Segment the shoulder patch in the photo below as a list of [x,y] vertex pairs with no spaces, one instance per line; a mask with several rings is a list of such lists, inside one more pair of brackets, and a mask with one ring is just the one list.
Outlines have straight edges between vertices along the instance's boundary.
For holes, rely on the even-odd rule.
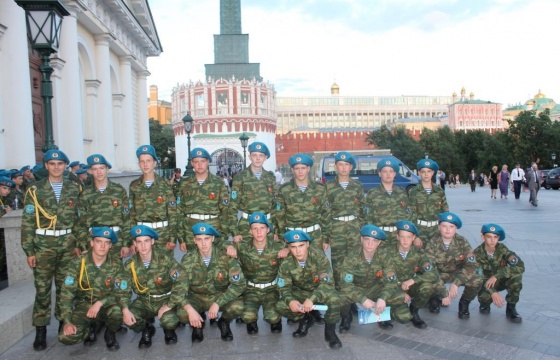
[[74,283],[75,282],[74,277],[70,276],[67,276],[65,279],[65,285],[70,286],[72,286]]
[[25,209],[25,212],[29,214],[31,214],[35,212],[35,207],[32,205],[27,205]]
[[237,282],[240,280],[240,273],[234,270],[232,272],[232,278],[231,276],[232,281]]
[[353,275],[351,274],[346,274],[344,278],[344,281],[347,283],[352,283],[353,281]]
[[277,211],[280,211],[281,209],[281,205],[278,201],[276,207]]
[[423,266],[424,271],[427,272],[431,271],[433,268],[432,264],[428,262],[426,263],[424,263]]
[[518,265],[517,264],[519,260],[517,256],[513,254],[511,254],[508,258],[507,260],[509,265],[512,266]]
[[120,289],[122,290],[126,290],[128,286],[127,282],[126,280],[122,280],[120,283]]
[[178,271],[175,269],[173,269],[170,274],[170,278],[175,281],[176,280],[177,280],[180,275],[179,271]]
[[285,282],[283,278],[278,278],[277,284],[279,288],[280,287],[281,288],[285,286]]
[[236,199],[237,197],[237,191],[233,190],[231,193],[231,196],[232,200]]
[[388,272],[386,278],[387,281],[394,281],[398,278],[396,278],[396,274],[393,272]]
[[467,254],[467,261],[472,263],[476,262],[476,255],[475,257],[474,253],[471,253]]

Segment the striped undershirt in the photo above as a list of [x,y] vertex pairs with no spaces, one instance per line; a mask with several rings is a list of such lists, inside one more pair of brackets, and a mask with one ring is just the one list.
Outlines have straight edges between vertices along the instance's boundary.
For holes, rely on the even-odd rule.
[[145,186],[149,188],[151,187],[154,182],[154,180],[146,180],[145,182]]
[[52,182],[50,183],[53,190],[54,191],[57,202],[58,203],[60,199],[63,184],[62,182],[58,182],[54,183]]
[[210,263],[211,259],[211,255],[210,257],[203,257],[202,259],[206,266],[208,267]]
[[298,186],[301,192],[304,192],[307,188],[307,186],[305,185],[300,185],[302,186]]
[[262,172],[255,172],[254,174],[259,181],[262,175]]
[[143,265],[144,263],[145,268],[149,268],[151,261],[152,260],[146,260],[148,261],[143,261]]
[[341,182],[338,184],[340,184],[342,188],[343,186],[343,189],[346,189],[349,184],[349,182]]
[[306,261],[298,261],[299,265],[303,268],[305,267]]
[[403,260],[405,260],[407,256],[408,252],[399,252],[399,253],[401,256]]

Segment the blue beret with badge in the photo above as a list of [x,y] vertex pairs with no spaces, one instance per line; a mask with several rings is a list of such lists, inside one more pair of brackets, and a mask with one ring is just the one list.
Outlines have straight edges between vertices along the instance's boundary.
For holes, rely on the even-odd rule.
[[383,241],[387,239],[387,235],[383,230],[376,226],[371,224],[370,224],[363,226],[360,231],[361,236],[367,237],[371,237]]
[[293,230],[286,232],[284,235],[284,239],[285,239],[287,243],[293,243],[297,242],[310,241],[312,240],[310,236],[305,232],[300,230]]
[[438,215],[439,223],[443,222],[447,222],[453,224],[459,229],[462,227],[462,222],[459,216],[451,212],[443,212],[445,213],[441,213]]
[[135,225],[130,231],[131,237],[136,238],[142,236],[148,236],[155,240],[158,240],[159,236],[157,232],[153,229],[147,226],[143,225]]
[[495,234],[499,236],[499,241],[503,241],[505,239],[506,235],[505,230],[499,225],[491,223],[482,226],[481,231],[482,234],[490,233]]
[[203,222],[199,222],[192,226],[192,229],[193,235],[210,235],[218,237],[221,234],[211,225]]
[[190,159],[199,158],[204,158],[208,160],[209,160],[210,164],[212,161],[212,159],[208,151],[202,148],[195,148],[191,150],[190,155]]
[[91,234],[92,238],[99,237],[110,239],[112,243],[113,244],[117,243],[118,239],[116,234],[111,228],[107,227],[92,227],[91,232]]
[[136,154],[137,158],[144,154],[151,155],[154,159],[155,161],[159,161],[159,159],[157,156],[155,148],[151,145],[147,144],[141,146],[137,149]]
[[67,156],[61,150],[57,149],[51,149],[46,152],[43,157],[43,162],[45,163],[52,160],[62,161],[66,163],[67,165],[69,162],[69,160]]
[[108,169],[111,169],[111,164],[107,161],[103,155],[99,154],[93,154],[87,158],[87,163],[89,167],[93,166],[94,165],[106,165]]
[[439,165],[434,160],[430,159],[422,159],[417,162],[417,169],[419,170],[423,168],[427,168],[432,170],[436,173],[439,169]]
[[400,220],[395,223],[397,230],[401,230],[410,232],[417,236],[419,236],[419,232],[417,228],[414,223],[411,222],[406,220]]
[[387,157],[380,159],[377,165],[377,171],[379,172],[385,167],[389,167],[393,168],[395,172],[399,173],[399,164],[396,159],[388,157]]
[[274,231],[272,226],[269,222],[265,214],[261,212],[253,212],[249,217],[249,224],[258,223],[267,225],[270,231]]
[[74,161],[70,163],[69,166],[71,168],[79,165],[79,161]]
[[8,177],[2,176],[0,178],[0,186],[5,186],[11,188],[15,188],[15,182],[14,182],[10,179]]
[[289,158],[289,161],[290,167],[294,167],[296,165],[301,164],[309,166],[313,166],[313,160],[309,155],[302,153],[297,153]]
[[254,152],[258,152],[262,153],[268,157],[270,157],[270,153],[268,148],[264,143],[260,142],[254,142],[248,146],[249,152],[250,153]]
[[21,173],[23,173],[28,170],[31,170],[31,166],[29,165],[25,165],[27,166],[23,166],[20,170]]
[[338,152],[335,156],[335,163],[339,161],[347,162],[348,163],[352,165],[354,170],[356,167],[356,163],[355,159],[351,153],[344,151],[340,151],[342,152]]

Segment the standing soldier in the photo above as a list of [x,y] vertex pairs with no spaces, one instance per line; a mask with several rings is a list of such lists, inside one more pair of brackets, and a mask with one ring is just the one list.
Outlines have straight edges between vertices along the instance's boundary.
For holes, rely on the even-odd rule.
[[347,152],[338,152],[335,157],[335,167],[337,174],[335,178],[327,183],[327,195],[331,208],[332,224],[329,244],[331,248],[331,260],[335,283],[339,288],[340,273],[339,268],[348,251],[355,249],[361,249],[360,243],[356,239],[360,231],[360,227],[364,224],[364,192],[362,184],[358,181],[350,177],[350,173],[356,166],[356,162],[353,156]]
[[23,208],[24,193],[23,184],[23,174],[18,170],[14,170],[10,177],[10,178],[14,183],[15,185],[11,192],[9,199],[10,199],[9,203],[14,210],[21,209]]
[[192,336],[192,342],[203,342],[203,328],[206,311],[208,319],[215,319],[222,313],[218,321],[222,341],[232,341],[233,337],[230,327],[230,321],[240,316],[243,310],[243,300],[241,296],[246,288],[246,281],[238,261],[213,245],[215,238],[221,234],[209,224],[201,222],[191,226],[197,251],[191,251],[183,256],[182,264],[188,276],[189,290],[186,299],[186,304],[178,310],[178,315],[182,323],[189,323],[193,329]]
[[[138,348],[149,348],[152,344],[152,338],[156,330],[153,324],[153,317],[157,316],[164,331],[164,340],[166,344],[176,344],[177,338],[175,330],[179,322],[176,310],[184,305],[184,297],[188,289],[187,275],[178,262],[162,248],[158,248],[153,246],[159,236],[157,232],[148,226],[136,225],[130,230],[130,235],[134,238],[136,253],[132,258],[128,259],[124,265],[124,270],[115,281],[115,287],[119,292],[119,301],[122,312],[122,321],[135,332],[142,332]],[[135,300],[131,301],[133,290],[137,296]]]
[[23,188],[24,194],[30,186],[35,182],[35,179],[31,170],[31,168],[28,164],[20,169],[20,172],[22,172],[24,178],[23,181]]
[[482,270],[483,285],[478,295],[478,299],[480,304],[480,313],[489,315],[491,302],[501,309],[505,300],[500,296],[499,292],[503,290],[508,291],[505,299],[507,303],[506,310],[506,316],[512,323],[521,323],[522,319],[516,309],[516,305],[519,300],[520,292],[522,288],[522,275],[525,270],[524,263],[516,254],[501,243],[506,237],[505,230],[500,226],[496,224],[484,224],[481,229],[483,244],[480,245],[473,251]]
[[430,159],[422,159],[417,162],[418,173],[421,178],[421,183],[413,188],[410,192],[409,196],[411,206],[415,213],[421,241],[425,247],[434,237],[438,236],[438,214],[449,211],[449,207],[445,193],[441,188],[436,186],[433,182],[434,175],[439,169],[438,163]]
[[243,241],[229,245],[227,251],[228,255],[238,258],[244,275],[247,280],[247,288],[243,294],[244,307],[242,317],[243,321],[247,324],[247,334],[258,334],[258,328],[257,324],[259,307],[263,306],[264,319],[271,324],[271,332],[278,333],[282,331],[281,317],[276,310],[276,304],[279,298],[277,283],[277,275],[281,260],[287,256],[289,251],[282,242],[267,239],[267,235],[273,230],[264,213],[256,212],[249,216],[250,231],[253,241]]
[[64,322],[63,331],[59,335],[59,341],[67,345],[73,345],[83,340],[85,346],[92,346],[96,341],[96,335],[94,322],[103,322],[107,325],[104,336],[107,348],[111,351],[117,351],[120,347],[115,335],[121,324],[122,316],[114,289],[116,279],[121,270],[121,262],[108,255],[111,246],[117,243],[118,239],[114,231],[107,227],[94,227],[91,232],[90,243],[90,251],[80,257],[73,259],[66,270],[66,276],[61,292],[61,315]]
[[110,227],[114,232],[118,234],[119,242],[112,246],[110,253],[118,257],[125,258],[129,256],[132,243],[130,235],[130,228],[129,199],[125,189],[119,184],[113,182],[108,179],[108,170],[111,169],[111,164],[101,154],[94,154],[87,158],[88,165],[93,175],[94,181],[93,185],[84,189],[81,193],[79,199],[78,207],[80,215],[80,228],[78,240],[81,249],[85,251],[85,246],[89,232],[92,227]]
[[142,176],[131,183],[129,189],[130,204],[129,207],[131,224],[144,225],[156,230],[161,241],[157,242],[156,246],[161,249],[165,248],[170,255],[174,249],[176,244],[177,234],[177,200],[170,185],[167,180],[156,174],[154,170],[159,160],[156,154],[154,146],[148,145],[142,145],[137,149],[136,154],[139,161],[139,165],[142,172]]
[[[442,302],[444,306],[449,306],[451,302],[458,294],[458,289],[461,285],[465,287],[461,298],[459,302],[459,309],[458,316],[461,320],[470,318],[469,308],[469,304],[477,295],[482,284],[482,280],[476,269],[478,266],[472,248],[467,239],[455,232],[462,227],[462,221],[456,214],[449,212],[439,214],[439,234],[430,240],[425,246],[425,253],[431,259],[433,264],[436,265],[440,279],[438,293],[443,294]],[[429,306],[430,312],[435,313],[439,313],[440,309],[440,300],[436,294],[430,299]],[[450,283],[449,292],[444,288],[446,283]]]
[[15,187],[15,183],[9,178],[4,176],[0,176],[0,218],[8,212],[12,210],[11,205],[10,207],[9,199],[11,192]]
[[62,323],[60,292],[66,275],[64,271],[73,257],[80,254],[72,228],[78,222],[78,214],[77,205],[79,193],[78,187],[68,180],[63,178],[65,168],[69,161],[67,157],[60,149],[47,150],[43,158],[48,177],[35,183],[27,191],[25,198],[22,220],[21,237],[22,247],[27,257],[27,263],[33,270],[36,293],[33,311],[33,324],[36,328],[36,336],[33,346],[36,351],[46,350],[46,326],[50,323],[51,313],[51,292],[53,277],[56,288],[56,296],[55,315],[61,327]]
[[377,171],[381,181],[380,185],[370,190],[366,197],[366,223],[375,224],[388,234],[388,239],[380,245],[383,247],[388,246],[393,246],[397,241],[395,222],[399,220],[412,220],[414,216],[409,204],[409,199],[406,190],[393,184],[399,169],[399,165],[395,158],[388,157],[380,159],[377,165]]
[[179,168],[175,168],[172,176],[170,180],[170,184],[176,197],[179,196],[179,191],[181,183],[183,179],[181,175],[181,169]]

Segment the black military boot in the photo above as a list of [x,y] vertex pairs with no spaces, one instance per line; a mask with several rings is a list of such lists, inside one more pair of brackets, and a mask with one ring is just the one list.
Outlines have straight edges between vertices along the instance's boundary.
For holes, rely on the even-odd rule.
[[93,325],[93,332],[94,330],[95,334],[99,334],[103,329],[106,323],[102,322],[95,321],[92,325]]
[[479,307],[479,312],[482,314],[489,314],[490,312],[490,304],[485,304],[481,303]]
[[388,320],[389,321],[382,321],[378,322],[378,325],[381,329],[386,330],[391,330],[393,327],[392,321]]
[[270,324],[272,334],[273,333],[281,333],[282,331],[282,322],[281,320],[274,324]]
[[464,300],[461,296],[458,307],[458,315],[459,319],[469,319],[470,315],[469,308],[470,301]]
[[240,317],[239,317],[235,319],[235,323],[244,323],[243,319]]
[[321,325],[325,323],[323,317],[322,319],[321,313],[317,310],[312,310],[310,313],[311,315],[314,319],[316,324],[317,324]]
[[429,301],[428,306],[429,304],[429,309],[430,313],[434,313],[436,314],[440,312],[440,300],[438,296],[436,295],[434,295]]
[[419,309],[415,306],[411,304],[410,303],[409,309],[412,316],[412,320],[411,320],[415,328],[424,329],[428,326],[427,325],[420,317],[418,313]]
[[139,348],[147,348],[151,347],[152,343],[152,337],[155,333],[155,327],[148,322],[147,322],[145,327],[143,331],[142,332],[141,338],[139,344]]
[[506,317],[512,322],[516,323],[520,323],[522,322],[522,318],[521,317],[518,313],[516,309],[516,304],[508,303],[507,302],[506,311]]
[[59,320],[58,334],[61,334],[61,330],[62,330],[64,325],[64,321],[63,320]]
[[230,321],[225,319],[221,316],[220,318],[217,323],[218,323],[218,327],[220,330],[221,335],[221,339],[224,341],[232,341],[233,339],[233,335],[230,328]]
[[258,332],[258,326],[256,321],[252,323],[247,323],[246,328],[247,326],[247,333],[250,335],[257,334]]
[[203,322],[202,323],[202,328],[204,328],[206,323],[206,317],[205,312],[200,312],[199,314],[201,317]]
[[292,334],[294,338],[301,338],[306,336],[309,328],[315,323],[315,319],[313,317],[310,313],[308,313],[304,315],[304,317],[299,321],[299,325],[297,330]]
[[120,347],[120,346],[116,339],[116,333],[106,328],[104,335],[104,340],[105,338],[106,345],[110,352],[111,351],[117,351]]
[[193,343],[199,342],[199,343],[203,341],[204,339],[203,330],[202,326],[201,328],[195,328],[193,327],[192,335],[191,338]]
[[93,346],[97,339],[96,334],[96,330],[95,323],[94,323],[90,325],[89,330],[88,336],[84,339],[84,345],[87,346]]
[[164,329],[164,338],[165,342],[167,345],[172,344],[176,344],[177,342],[177,336],[175,330],[171,329]]
[[46,349],[47,345],[46,339],[46,335],[47,331],[46,326],[37,326],[36,329],[36,336],[33,345],[34,350],[37,351],[41,351]]
[[350,311],[346,312],[348,313],[342,314],[341,315],[341,322],[339,327],[339,331],[341,334],[346,333],[348,332],[351,327],[352,317],[352,315]]
[[122,323],[117,331],[118,333],[122,334],[126,334],[128,330],[128,328],[124,325]]
[[326,324],[325,327],[325,340],[329,343],[329,347],[332,349],[340,349],[342,346],[340,339],[338,337],[335,332],[336,324]]

